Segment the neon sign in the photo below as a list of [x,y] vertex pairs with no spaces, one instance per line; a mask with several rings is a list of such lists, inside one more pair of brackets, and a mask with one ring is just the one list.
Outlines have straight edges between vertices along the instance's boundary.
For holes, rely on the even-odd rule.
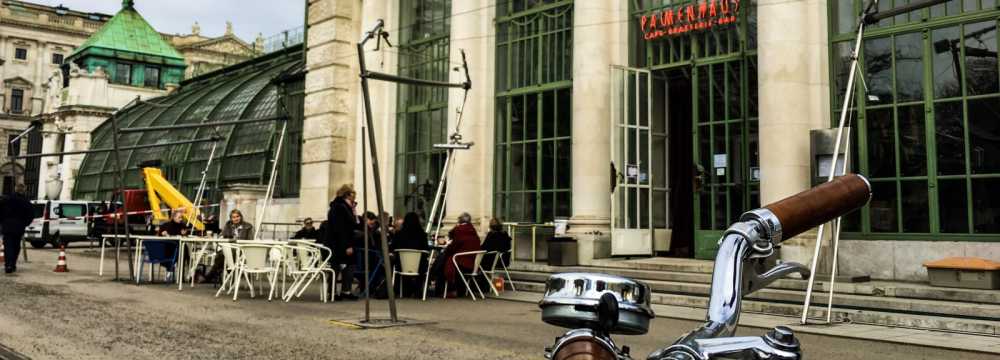
[[740,0],[703,0],[699,3],[692,3],[662,10],[648,15],[642,15],[639,20],[644,40],[648,41],[662,38],[675,36],[692,32],[710,29],[714,27],[735,23],[738,18]]

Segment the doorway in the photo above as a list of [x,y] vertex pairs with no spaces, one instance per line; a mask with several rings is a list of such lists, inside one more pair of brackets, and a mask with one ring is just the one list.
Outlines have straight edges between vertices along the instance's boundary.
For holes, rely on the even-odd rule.
[[665,146],[666,153],[660,155],[666,157],[669,168],[668,174],[669,192],[669,225],[671,232],[669,244],[666,250],[657,253],[663,256],[689,258],[694,256],[694,194],[696,190],[696,166],[693,161],[692,114],[693,105],[691,69],[685,68],[662,70],[654,72],[655,81],[666,83],[666,98],[671,106],[666,106],[666,126],[668,134],[673,134]]

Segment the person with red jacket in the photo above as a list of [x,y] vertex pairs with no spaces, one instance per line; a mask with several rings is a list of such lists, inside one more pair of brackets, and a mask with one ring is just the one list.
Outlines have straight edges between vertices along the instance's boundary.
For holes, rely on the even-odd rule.
[[467,213],[462,213],[458,218],[458,223],[449,233],[450,242],[435,262],[433,269],[436,281],[436,291],[439,296],[444,295],[445,283],[451,290],[447,296],[452,297],[456,296],[456,291],[465,288],[456,283],[460,272],[471,272],[475,264],[475,256],[464,256],[459,258],[457,262],[461,269],[455,269],[454,254],[481,250],[480,238],[475,228],[471,223],[471,216]]

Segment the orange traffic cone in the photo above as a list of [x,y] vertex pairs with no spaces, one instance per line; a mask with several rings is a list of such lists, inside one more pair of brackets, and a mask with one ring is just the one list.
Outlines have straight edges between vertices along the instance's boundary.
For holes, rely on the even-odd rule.
[[54,272],[68,272],[65,251],[65,246],[60,244],[60,250],[57,265]]

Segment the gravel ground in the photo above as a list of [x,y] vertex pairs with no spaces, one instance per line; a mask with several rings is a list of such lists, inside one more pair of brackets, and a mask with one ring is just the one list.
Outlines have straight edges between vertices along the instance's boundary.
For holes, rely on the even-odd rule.
[[[135,286],[96,276],[97,262],[92,250],[74,249],[69,251],[70,274],[53,273],[56,254],[53,250],[31,250],[31,264],[21,264],[16,276],[0,276],[0,344],[35,359],[101,359],[118,358],[143,359],[541,359],[542,349],[564,330],[542,323],[536,305],[495,300],[473,302],[467,299],[418,301],[408,299],[399,301],[399,312],[404,318],[434,322],[422,325],[372,330],[359,330],[333,324],[329,320],[359,319],[363,313],[363,302],[320,303],[315,291],[289,303],[246,297],[237,302],[215,297],[210,285],[178,292],[174,286],[156,284]],[[800,337],[809,359],[991,359],[986,355],[831,337],[805,335]],[[696,326],[694,322],[659,318],[654,321],[649,335],[616,337],[617,343],[630,345],[637,360]],[[376,316],[385,316],[387,303],[374,300],[372,307]],[[763,329],[742,329],[740,334],[761,335]]]

